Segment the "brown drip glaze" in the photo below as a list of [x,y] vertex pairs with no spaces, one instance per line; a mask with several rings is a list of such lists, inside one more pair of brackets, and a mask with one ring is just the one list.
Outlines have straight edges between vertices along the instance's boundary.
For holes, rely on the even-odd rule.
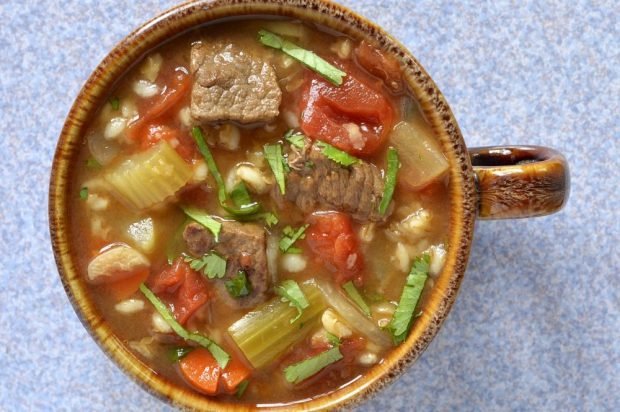
[[476,174],[479,197],[478,217],[486,220],[542,216],[557,212],[564,206],[568,198],[570,181],[568,164],[563,155],[553,149],[536,146],[501,146],[473,148],[469,150],[472,164]]

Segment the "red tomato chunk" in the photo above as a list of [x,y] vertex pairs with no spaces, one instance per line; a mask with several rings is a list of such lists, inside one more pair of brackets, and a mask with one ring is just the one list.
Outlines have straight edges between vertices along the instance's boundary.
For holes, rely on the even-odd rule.
[[177,321],[183,325],[193,313],[206,303],[209,298],[209,290],[206,280],[199,274],[190,268],[189,264],[185,262],[182,257],[178,257],[172,266],[169,266],[150,280],[149,285],[152,291],[168,304]]
[[361,274],[364,267],[363,257],[359,250],[358,240],[352,228],[351,219],[347,214],[339,212],[317,212],[310,216],[306,239],[310,248],[334,275],[336,282],[340,284],[353,280],[357,285],[363,284]]
[[353,155],[366,156],[376,153],[386,141],[394,122],[394,110],[391,103],[381,90],[381,85],[378,80],[374,81],[368,76],[351,66],[346,68],[347,75],[341,86],[335,86],[316,74],[309,72],[306,76],[306,81],[302,89],[301,106],[301,128],[305,134],[312,138],[326,142]]

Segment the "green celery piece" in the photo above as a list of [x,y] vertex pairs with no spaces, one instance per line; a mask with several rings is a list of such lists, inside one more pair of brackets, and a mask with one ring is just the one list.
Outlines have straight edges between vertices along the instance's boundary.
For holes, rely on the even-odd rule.
[[259,41],[264,45],[281,51],[297,60],[323,77],[332,83],[338,86],[342,85],[346,73],[323,59],[313,52],[302,48],[291,42],[282,38],[275,34],[266,30],[259,30]]
[[316,143],[321,149],[322,153],[328,158],[333,161],[341,165],[346,167],[350,166],[359,162],[359,159],[329,144],[325,142],[320,141]]
[[324,296],[313,279],[299,284],[310,306],[304,310],[298,322],[291,324],[289,320],[297,314],[296,308],[292,307],[287,303],[281,301],[280,297],[275,297],[259,308],[248,313],[229,327],[228,331],[233,340],[254,368],[260,368],[273,363],[291,347],[300,342],[311,332],[320,321],[321,314],[327,308]]
[[282,302],[288,302],[291,307],[295,307],[298,311],[297,316],[290,320],[291,324],[298,320],[301,316],[303,312],[309,305],[309,303],[306,297],[296,281],[292,280],[285,280],[275,288],[275,292],[281,297]]
[[219,241],[219,234],[221,230],[222,223],[216,220],[209,214],[202,210],[196,208],[190,207],[182,207],[182,209],[186,215],[197,222],[202,225],[210,231],[211,231],[215,238],[215,242]]
[[384,193],[379,206],[379,211],[381,214],[385,214],[390,203],[392,199],[396,184],[397,173],[400,165],[397,152],[395,148],[389,147],[387,155],[387,169],[386,173],[384,189]]
[[192,135],[197,145],[200,152],[203,156],[205,160],[210,173],[212,174],[216,182],[218,189],[218,199],[221,204],[225,203],[227,199],[226,188],[223,180],[213,156],[205,141],[201,128],[196,126],[192,128]]
[[297,384],[314,375],[326,367],[344,358],[337,346],[315,356],[289,366],[284,369],[285,377],[287,382]]
[[284,195],[286,190],[285,185],[285,173],[284,166],[285,160],[282,154],[282,146],[279,144],[266,144],[264,147],[264,154],[267,161],[273,173],[281,193]]
[[407,277],[406,282],[401,295],[400,300],[393,317],[388,326],[388,328],[392,334],[394,342],[398,344],[401,343],[406,339],[412,324],[414,312],[424,287],[425,282],[428,276],[430,261],[430,254],[424,253],[423,255],[415,259],[410,272]]
[[353,283],[350,281],[343,285],[343,288],[352,301],[357,304],[358,307],[363,311],[366,316],[370,317],[371,315],[370,309],[357,289]]
[[163,302],[143,283],[138,288],[155,308],[156,310],[177,335],[186,340],[192,341],[206,348],[213,356],[218,364],[222,369],[226,367],[230,359],[230,355],[216,343],[208,338],[200,334],[187,331],[183,326],[179,324]]

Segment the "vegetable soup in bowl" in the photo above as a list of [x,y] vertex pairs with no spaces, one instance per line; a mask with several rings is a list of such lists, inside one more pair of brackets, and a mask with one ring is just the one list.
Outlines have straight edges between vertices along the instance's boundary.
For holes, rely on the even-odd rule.
[[55,156],[50,186],[50,221],[54,251],[62,280],[78,315],[99,345],[120,367],[152,393],[180,407],[202,409],[270,407],[316,409],[339,407],[365,399],[402,372],[430,342],[450,309],[466,267],[476,214],[484,218],[533,216],[560,210],[566,199],[569,178],[563,157],[550,149],[531,147],[482,148],[471,151],[474,167],[447,103],[428,75],[406,49],[379,28],[341,6],[317,0],[265,1],[190,2],[168,11],[128,36],[107,56],[85,84],[65,123]]

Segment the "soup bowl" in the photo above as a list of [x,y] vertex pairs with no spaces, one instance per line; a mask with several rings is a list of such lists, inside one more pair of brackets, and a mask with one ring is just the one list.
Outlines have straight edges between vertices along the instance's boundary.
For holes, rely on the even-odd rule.
[[171,383],[155,373],[132,354],[114,334],[99,312],[76,265],[77,247],[70,240],[69,190],[79,149],[89,122],[117,79],[147,52],[162,43],[191,29],[214,21],[264,15],[297,19],[322,25],[357,39],[365,39],[400,62],[404,78],[441,145],[450,164],[449,177],[450,220],[447,259],[424,306],[424,314],[415,323],[406,341],[391,351],[382,363],[376,365],[354,382],[316,398],[304,400],[294,405],[269,405],[274,408],[301,408],[309,410],[343,408],[363,401],[392,381],[417,359],[437,333],[453,304],[466,269],[476,219],[524,218],[549,214],[560,210],[567,200],[569,188],[568,166],[563,156],[552,149],[535,146],[514,146],[467,148],[455,119],[444,97],[428,74],[405,47],[379,27],[340,5],[322,0],[217,0],[189,2],[176,7],[147,22],[120,42],[95,69],[76,98],[61,132],[52,167],[49,200],[49,215],[52,244],[61,279],[72,305],[89,333],[107,355],[124,371],[150,393],[178,407],[205,410],[243,409],[250,406],[228,403],[201,395]]

